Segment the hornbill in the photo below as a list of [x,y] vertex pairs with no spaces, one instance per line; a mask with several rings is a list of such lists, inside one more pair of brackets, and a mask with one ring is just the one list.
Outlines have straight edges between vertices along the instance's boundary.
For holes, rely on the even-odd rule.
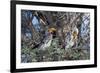
[[45,49],[49,47],[50,47],[53,39],[54,38],[56,37],[55,32],[56,34],[56,29],[54,28],[49,28],[48,31],[48,33],[44,41],[44,43],[42,43],[41,47],[40,45],[40,49],[46,50]]
[[[65,48],[67,49],[68,48],[74,47],[72,46],[76,45],[78,37],[78,32],[79,34],[78,28],[75,26],[72,30],[71,34],[70,32],[70,37],[72,39],[68,40],[69,38],[67,38],[66,43],[67,41],[66,46]],[[67,36],[68,36],[68,35],[67,34]]]

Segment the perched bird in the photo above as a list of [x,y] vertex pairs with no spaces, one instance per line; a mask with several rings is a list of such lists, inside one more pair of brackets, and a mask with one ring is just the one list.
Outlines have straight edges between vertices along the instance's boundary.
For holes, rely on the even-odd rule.
[[53,39],[53,32],[57,29],[53,28],[49,28],[48,31],[48,33],[44,41],[44,42],[40,47],[40,49],[44,50],[49,47],[50,47]]
[[70,33],[69,38],[67,34],[66,39],[66,48],[65,46],[66,50],[68,48],[74,47],[72,46],[76,45],[78,37],[78,32],[79,34],[78,28],[75,26],[72,30],[72,32],[69,31],[69,35]]

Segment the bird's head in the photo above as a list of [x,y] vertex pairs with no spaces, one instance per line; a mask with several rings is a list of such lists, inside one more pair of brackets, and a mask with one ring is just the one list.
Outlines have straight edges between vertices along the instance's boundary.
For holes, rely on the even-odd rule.
[[50,34],[51,35],[52,35],[54,39],[56,36],[56,30],[57,32],[56,28],[49,28],[48,31]]
[[52,34],[52,33],[56,32],[56,28],[50,28],[49,27],[48,32]]

